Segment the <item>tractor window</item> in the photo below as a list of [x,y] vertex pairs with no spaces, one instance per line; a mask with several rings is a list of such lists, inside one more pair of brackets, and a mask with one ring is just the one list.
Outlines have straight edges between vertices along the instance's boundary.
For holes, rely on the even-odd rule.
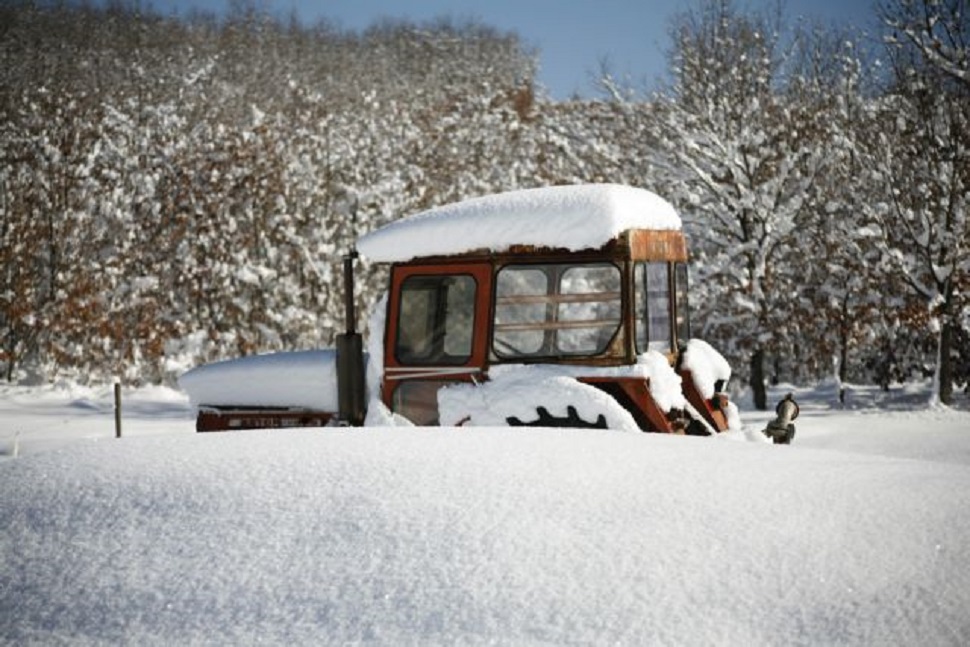
[[621,278],[619,269],[610,263],[582,265],[508,265],[497,274],[493,352],[502,359],[532,357],[584,355],[601,354],[618,331],[621,319]]
[[496,287],[496,301],[494,345],[499,356],[533,355],[541,352],[545,337],[543,325],[547,317],[547,309],[546,296],[549,291],[549,277],[543,269],[510,266],[502,269],[498,275]]
[[476,284],[473,277],[466,275],[445,275],[419,276],[407,277],[401,286],[400,307],[395,351],[398,361],[404,364],[464,364],[471,358]]
[[636,340],[638,352],[649,350],[667,352],[672,349],[671,331],[671,299],[669,275],[669,264],[665,262],[652,262],[648,263],[637,263],[635,270],[635,300]]
[[689,307],[688,300],[688,269],[686,263],[677,263],[674,267],[675,289],[675,329],[678,341],[686,341],[690,339]]

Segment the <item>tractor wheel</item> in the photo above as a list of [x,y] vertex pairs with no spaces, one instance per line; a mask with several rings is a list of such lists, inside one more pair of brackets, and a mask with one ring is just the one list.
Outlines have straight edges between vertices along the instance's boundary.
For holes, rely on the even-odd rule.
[[575,407],[570,405],[567,409],[567,415],[563,417],[553,416],[543,405],[536,408],[538,419],[531,421],[524,421],[514,416],[507,417],[506,421],[509,426],[550,427],[575,428],[594,428],[607,429],[607,423],[604,415],[600,414],[594,422],[585,421],[579,416]]

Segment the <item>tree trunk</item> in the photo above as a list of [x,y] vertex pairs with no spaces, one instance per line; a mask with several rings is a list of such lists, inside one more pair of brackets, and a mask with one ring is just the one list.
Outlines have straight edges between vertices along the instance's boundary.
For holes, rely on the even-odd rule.
[[757,410],[767,410],[767,398],[764,369],[764,353],[763,349],[759,348],[752,355],[750,365],[750,384],[752,389],[754,405]]
[[844,323],[840,328],[840,350],[838,370],[837,374],[839,387],[839,402],[844,405],[845,401],[845,383],[847,376],[847,367],[848,355],[849,335],[848,326]]
[[952,404],[953,387],[953,366],[951,354],[953,326],[948,317],[944,321],[941,328],[939,341],[938,368],[938,392],[939,400],[943,405],[948,405]]

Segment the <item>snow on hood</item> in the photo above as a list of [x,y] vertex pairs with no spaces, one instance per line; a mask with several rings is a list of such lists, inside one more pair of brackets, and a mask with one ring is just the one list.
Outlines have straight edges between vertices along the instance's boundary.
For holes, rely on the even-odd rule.
[[591,184],[527,189],[485,196],[438,207],[395,222],[365,235],[358,240],[357,249],[370,260],[380,262],[403,262],[416,257],[459,254],[478,249],[502,252],[514,245],[534,245],[578,250],[600,247],[623,231],[630,229],[680,230],[682,221],[669,202],[648,190],[615,184]]
[[179,378],[179,386],[188,394],[193,405],[230,406],[300,407],[328,411],[337,411],[336,352],[332,349],[307,351],[287,352],[250,356],[203,365],[189,371]]
[[691,339],[688,343],[682,358],[682,367],[691,372],[695,385],[703,398],[708,399],[714,395],[714,386],[717,381],[722,381],[726,384],[732,375],[730,365],[724,357],[708,343],[699,339]]

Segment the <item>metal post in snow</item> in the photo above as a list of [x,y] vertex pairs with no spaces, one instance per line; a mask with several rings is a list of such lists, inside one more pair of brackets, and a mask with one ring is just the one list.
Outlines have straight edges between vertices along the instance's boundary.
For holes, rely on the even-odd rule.
[[115,421],[115,438],[122,438],[121,415],[121,386],[119,381],[114,384]]

